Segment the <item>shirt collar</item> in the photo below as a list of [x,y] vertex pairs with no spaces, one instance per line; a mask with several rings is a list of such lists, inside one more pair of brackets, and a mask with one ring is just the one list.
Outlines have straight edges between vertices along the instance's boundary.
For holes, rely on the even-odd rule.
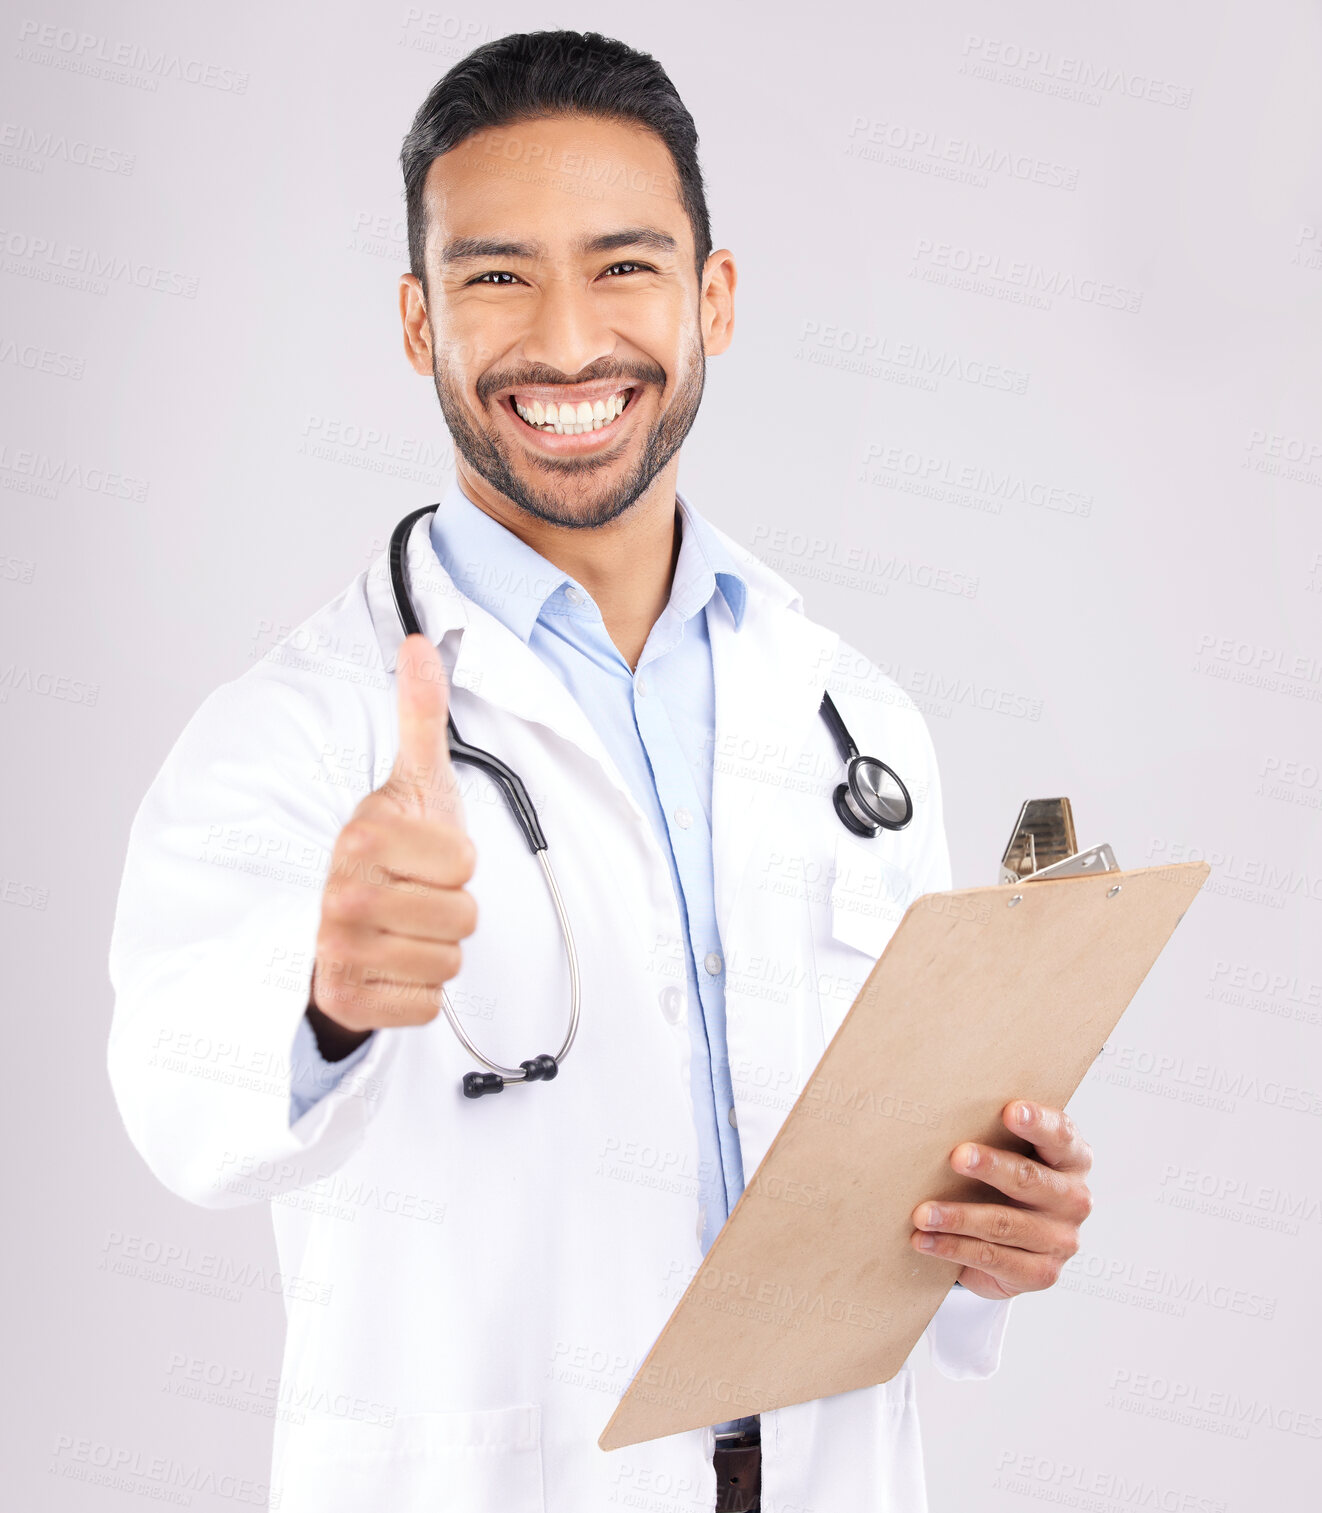
[[[600,619],[590,599],[575,580],[474,504],[453,481],[430,524],[430,539],[438,559],[460,592],[483,607],[527,644],[538,620],[551,612]],[[738,629],[745,615],[748,587],[745,575],[710,525],[682,496],[676,495],[684,526],[666,613],[675,615],[681,624],[703,609],[719,588]],[[575,604],[574,594],[584,596]]]
[[710,598],[714,587],[719,589],[729,607],[736,631],[741,627],[747,603],[748,587],[747,578],[724,543],[703,516],[678,492],[676,498],[685,523],[670,602],[676,601],[686,554],[691,549],[694,565],[695,592],[702,596],[691,613],[704,606]]

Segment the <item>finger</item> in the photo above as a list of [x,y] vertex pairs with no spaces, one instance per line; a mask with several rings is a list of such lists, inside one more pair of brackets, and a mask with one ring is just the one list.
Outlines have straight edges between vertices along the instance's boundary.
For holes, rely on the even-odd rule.
[[1078,1223],[1090,1213],[1091,1200],[1081,1176],[1062,1172],[1026,1156],[987,1145],[966,1142],[955,1149],[949,1162],[956,1172],[972,1176],[1001,1192],[1016,1202]]
[[323,918],[357,932],[365,939],[381,934],[434,942],[456,942],[474,933],[478,908],[472,894],[462,888],[435,888],[392,877],[381,883],[352,879],[327,890],[323,903]]
[[468,882],[474,873],[476,851],[471,841],[448,820],[422,815],[401,815],[392,802],[384,803],[372,794],[345,827],[338,839],[327,886],[339,888],[355,882],[369,885],[423,888],[457,888]]
[[1003,1109],[1002,1118],[1007,1128],[1033,1144],[1046,1164],[1060,1171],[1086,1173],[1092,1166],[1092,1151],[1079,1133],[1072,1119],[1064,1111],[1025,1100],[1017,1100]]
[[399,650],[396,672],[399,740],[396,761],[385,787],[397,800],[463,827],[462,811],[448,744],[448,680],[437,648],[422,634],[406,636]]
[[1008,1296],[1028,1291],[1041,1290],[1054,1284],[1060,1275],[1063,1263],[1055,1257],[997,1245],[987,1240],[935,1233],[916,1232],[910,1243],[916,1250],[956,1262],[993,1278]]
[[313,994],[318,1007],[348,1028],[357,1029],[398,1024],[426,1023],[437,1016],[442,986],[458,973],[462,960],[461,948],[455,943],[418,941],[405,937],[379,936],[372,941],[368,951],[356,935],[333,928],[319,938]]
[[335,985],[318,979],[315,985],[315,1000],[319,1009],[352,1032],[428,1024],[438,1016],[440,1005],[440,989],[418,981],[384,981],[370,984],[342,982]]
[[926,1202],[915,1210],[913,1221],[919,1229],[991,1241],[998,1245],[1069,1260],[1078,1250],[1078,1226],[1028,1209],[1017,1208],[1003,1203],[962,1203],[943,1200],[938,1203]]

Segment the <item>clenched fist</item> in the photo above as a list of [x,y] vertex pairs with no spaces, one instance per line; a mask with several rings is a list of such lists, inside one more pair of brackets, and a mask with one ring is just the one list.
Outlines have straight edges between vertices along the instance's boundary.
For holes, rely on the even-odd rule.
[[324,891],[308,1014],[324,1054],[338,1060],[376,1028],[422,1024],[439,1014],[441,986],[461,970],[461,940],[474,932],[477,914],[475,900],[464,886],[474,872],[475,848],[466,833],[447,738],[448,684],[438,651],[424,636],[413,634],[402,641],[397,668],[399,747],[393,770],[384,785],[364,798],[337,838]]

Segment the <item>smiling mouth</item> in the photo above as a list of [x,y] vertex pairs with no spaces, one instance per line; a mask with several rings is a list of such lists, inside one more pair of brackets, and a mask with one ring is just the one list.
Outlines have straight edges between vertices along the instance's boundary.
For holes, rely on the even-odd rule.
[[533,430],[558,435],[572,435],[609,429],[626,409],[636,391],[634,387],[626,387],[603,399],[573,403],[544,403],[540,400],[520,401],[516,395],[509,396],[510,407],[523,423]]

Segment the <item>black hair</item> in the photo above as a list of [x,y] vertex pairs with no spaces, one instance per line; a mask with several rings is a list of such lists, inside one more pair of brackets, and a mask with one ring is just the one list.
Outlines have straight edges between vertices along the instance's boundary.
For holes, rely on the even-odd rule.
[[424,254],[426,234],[424,186],[430,164],[480,130],[556,115],[584,114],[633,123],[652,131],[666,145],[675,166],[682,203],[692,227],[698,278],[712,246],[704,187],[697,154],[698,136],[691,116],[662,66],[648,54],[594,32],[559,30],[507,35],[478,47],[453,67],[428,93],[404,141],[400,158],[404,177],[411,272],[426,285]]

